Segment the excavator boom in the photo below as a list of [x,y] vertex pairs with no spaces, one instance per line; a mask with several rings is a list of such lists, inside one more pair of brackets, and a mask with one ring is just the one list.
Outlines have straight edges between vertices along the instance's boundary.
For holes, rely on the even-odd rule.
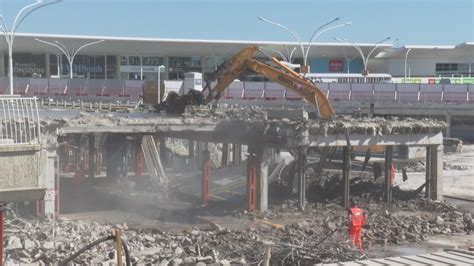
[[[311,82],[307,80],[291,69],[274,58],[271,60],[282,69],[279,69],[265,64],[253,58],[255,54],[259,49],[257,46],[251,46],[244,49],[223,64],[211,75],[204,88],[203,92],[207,91],[207,95],[203,103],[208,103],[214,100],[218,100],[221,96],[222,92],[237,78],[247,69],[253,70],[255,72],[261,74],[271,80],[280,84],[290,90],[302,96],[307,101],[314,105],[318,113],[320,118],[327,119],[331,118],[335,113],[325,94]],[[181,113],[186,105],[193,101],[196,96],[189,93],[186,95],[180,96],[174,95],[173,100],[164,104],[172,113]],[[212,79],[217,81],[213,87],[211,83]],[[179,108],[173,108],[174,105],[181,107]]]

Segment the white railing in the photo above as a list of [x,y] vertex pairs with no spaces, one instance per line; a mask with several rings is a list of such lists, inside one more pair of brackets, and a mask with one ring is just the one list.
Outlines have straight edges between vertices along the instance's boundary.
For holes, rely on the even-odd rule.
[[3,97],[0,97],[0,145],[11,145],[34,144],[40,144],[41,138],[40,129],[40,125],[38,109],[36,98]]

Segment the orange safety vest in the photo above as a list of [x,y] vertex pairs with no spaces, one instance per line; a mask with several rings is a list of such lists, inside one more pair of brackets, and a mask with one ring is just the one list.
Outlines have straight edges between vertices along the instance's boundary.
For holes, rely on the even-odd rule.
[[365,220],[364,211],[361,209],[357,207],[354,207],[350,209],[350,225],[353,226],[362,226],[365,224]]

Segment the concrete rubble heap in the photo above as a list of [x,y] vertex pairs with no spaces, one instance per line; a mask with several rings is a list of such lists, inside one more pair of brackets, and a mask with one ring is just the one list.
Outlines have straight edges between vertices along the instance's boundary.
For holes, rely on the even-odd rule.
[[[275,207],[264,214],[253,213],[241,214],[239,219],[254,221],[281,219],[285,215],[297,220],[284,226],[262,226],[239,230],[230,230],[214,223],[196,225],[184,231],[163,231],[155,229],[130,229],[126,224],[120,225],[99,224],[95,222],[61,219],[56,222],[23,220],[12,215],[5,220],[6,250],[9,262],[20,263],[37,263],[56,264],[87,244],[103,236],[109,235],[113,227],[121,228],[130,249],[133,262],[166,265],[208,263],[219,263],[224,266],[233,263],[258,263],[262,261],[267,247],[271,247],[271,264],[289,264],[346,261],[366,257],[365,253],[355,252],[354,248],[345,240],[347,232],[345,210],[337,204],[309,204],[309,210],[299,214],[290,201]],[[474,230],[474,218],[471,214],[463,213],[456,208],[444,203],[419,198],[407,201],[396,200],[392,208],[361,199],[361,206],[367,210],[368,217],[367,226],[364,230],[364,245],[369,246],[375,244],[398,244],[408,242],[420,242],[435,234],[461,234]],[[113,245],[109,242],[98,246],[80,256],[75,262],[95,264],[114,261]],[[425,214],[407,215],[397,213],[408,210],[424,211]]]

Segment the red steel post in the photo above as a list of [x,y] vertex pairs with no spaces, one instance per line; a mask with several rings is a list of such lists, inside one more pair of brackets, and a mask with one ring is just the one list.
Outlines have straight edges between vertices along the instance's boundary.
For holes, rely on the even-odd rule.
[[204,158],[202,170],[202,199],[203,205],[207,205],[209,201],[210,193],[210,188],[211,168],[211,164],[210,155],[209,151],[206,150],[202,153],[204,154]]
[[256,174],[256,158],[255,154],[249,154],[247,158],[247,208],[249,212],[252,212],[256,210],[256,183],[257,179]]

